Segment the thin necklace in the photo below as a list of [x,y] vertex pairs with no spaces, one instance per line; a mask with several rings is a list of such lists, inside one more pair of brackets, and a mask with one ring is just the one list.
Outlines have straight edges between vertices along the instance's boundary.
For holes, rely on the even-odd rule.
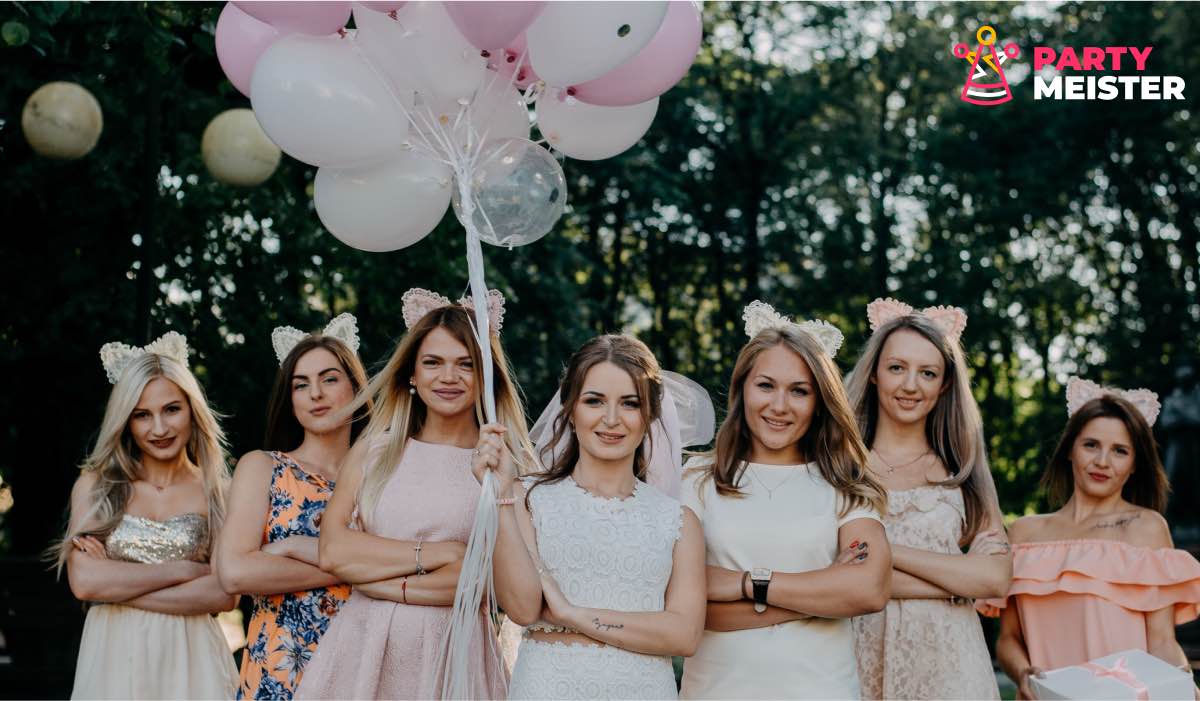
[[908,466],[916,462],[922,458],[930,454],[933,450],[928,450],[901,464],[897,465],[890,464],[882,455],[878,450],[872,448],[871,452],[880,460],[887,469],[888,474],[892,474],[897,470]]
[[746,470],[750,472],[751,476],[767,491],[769,501],[773,498],[773,492],[778,489],[791,480],[798,470],[793,468],[788,471],[787,477],[773,487],[769,487],[752,468],[752,465],[747,465]]

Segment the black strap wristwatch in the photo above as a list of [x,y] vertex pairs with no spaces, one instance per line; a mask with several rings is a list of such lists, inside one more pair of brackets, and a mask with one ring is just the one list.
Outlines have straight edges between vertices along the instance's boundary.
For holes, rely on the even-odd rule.
[[750,578],[752,583],[754,607],[755,613],[762,613],[766,611],[767,605],[767,596],[769,584],[773,574],[772,570],[765,568],[753,568],[750,573]]

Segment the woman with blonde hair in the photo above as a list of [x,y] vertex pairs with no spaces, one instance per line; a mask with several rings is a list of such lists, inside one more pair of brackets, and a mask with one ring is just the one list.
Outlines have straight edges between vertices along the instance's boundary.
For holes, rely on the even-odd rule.
[[1158,657],[1192,675],[1192,669],[1175,636],[1175,627],[1196,619],[1200,611],[1200,564],[1190,553],[1173,547],[1169,526],[1163,517],[1169,486],[1151,430],[1161,408],[1156,394],[1145,389],[1119,390],[1074,377],[1066,385],[1068,420],[1041,481],[1054,512],[1019,518],[1011,528],[1015,551],[1012,587],[998,598],[977,603],[984,614],[1000,617],[1001,629],[995,649],[1000,666],[1018,685],[1018,699],[1036,699],[1030,679],[1052,669],[1079,664],[1129,650],[1140,650]]
[[228,519],[215,556],[222,583],[227,592],[254,596],[237,699],[291,699],[308,662],[334,616],[350,594],[350,587],[318,567],[318,540],[325,507],[333,491],[341,462],[366,422],[369,405],[363,405],[351,418],[341,417],[342,410],[366,384],[365,372],[357,355],[359,342],[355,317],[345,312],[331,321],[321,333],[310,335],[288,326],[274,329],[271,341],[280,364],[269,403],[264,450],[251,451],[239,461],[231,489]]
[[90,604],[82,636],[72,697],[90,699],[231,698],[238,678],[226,641],[211,614],[235,608],[238,597],[225,594],[207,562],[223,520],[228,472],[223,434],[196,379],[188,369],[186,338],[172,331],[142,349],[111,342],[100,350],[108,378],[113,385],[96,446],[81,468],[82,472],[72,491],[67,536],[52,550],[59,569],[65,566],[73,595]]
[[[323,570],[354,586],[350,597],[327,630],[297,689],[296,698],[434,698],[440,695],[437,662],[449,624],[459,575],[481,488],[472,471],[472,460],[483,420],[481,355],[469,299],[456,304],[427,290],[411,290],[403,296],[403,315],[409,330],[383,368],[341,413],[346,419],[369,400],[373,402],[367,426],[345,458],[319,534],[319,564]],[[489,313],[497,420],[505,429],[505,443],[524,465],[532,456],[517,390],[498,338],[503,312],[503,297],[495,290],[489,292]],[[495,641],[486,635],[469,683],[474,697],[503,698],[506,685]],[[477,624],[486,631],[488,622],[481,610]]]
[[738,354],[730,384],[728,411],[711,452],[695,460],[683,483],[683,501],[701,519],[707,548],[707,629],[694,656],[685,662],[681,698],[858,698],[859,690],[850,617],[881,609],[888,599],[891,568],[889,546],[879,519],[887,504],[883,488],[865,471],[867,457],[832,358],[842,341],[842,334],[826,321],[791,322],[760,301],[745,309],[746,331],[751,339]]
[[849,397],[870,455],[869,469],[889,491],[889,507],[884,523],[892,549],[892,595],[884,611],[854,619],[857,655],[864,698],[882,699],[998,698],[998,689],[982,630],[970,600],[1000,595],[1007,588],[1013,566],[988,462],[980,413],[972,395],[960,339],[967,317],[958,307],[934,307],[918,311],[893,299],[876,299],[866,309],[873,333],[847,384]]

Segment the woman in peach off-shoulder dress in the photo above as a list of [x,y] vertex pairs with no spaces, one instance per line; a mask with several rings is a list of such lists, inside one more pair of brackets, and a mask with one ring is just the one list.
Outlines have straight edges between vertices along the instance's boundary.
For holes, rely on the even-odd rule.
[[1174,626],[1196,619],[1200,611],[1200,564],[1189,553],[1173,548],[1169,528],[1161,515],[1169,488],[1150,429],[1159,409],[1156,395],[1143,389],[1122,393],[1074,377],[1067,386],[1069,421],[1042,480],[1052,504],[1062,504],[1056,512],[1020,518],[1010,530],[1014,545],[1014,580],[1006,598],[978,602],[979,609],[1002,620],[996,655],[1008,675],[1018,682],[1020,699],[1034,698],[1028,678],[1044,671],[1077,664],[1130,649],[1143,650],[1192,673],[1188,661],[1175,638]]

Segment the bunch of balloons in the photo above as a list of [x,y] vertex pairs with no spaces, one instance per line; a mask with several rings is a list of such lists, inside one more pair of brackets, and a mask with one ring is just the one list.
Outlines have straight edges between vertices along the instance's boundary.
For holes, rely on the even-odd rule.
[[561,215],[567,196],[561,165],[544,147],[529,140],[532,105],[543,141],[564,156],[591,161],[611,157],[633,146],[650,127],[660,95],[681,79],[694,59],[702,36],[699,7],[689,0],[626,2],[293,2],[236,0],[225,5],[216,27],[216,49],[222,68],[236,88],[250,97],[255,116],[269,138],[289,155],[317,167],[315,207],[327,230],[346,244],[367,251],[394,251],[423,239],[439,222],[450,204],[468,232],[493,245],[520,246],[544,236]]

